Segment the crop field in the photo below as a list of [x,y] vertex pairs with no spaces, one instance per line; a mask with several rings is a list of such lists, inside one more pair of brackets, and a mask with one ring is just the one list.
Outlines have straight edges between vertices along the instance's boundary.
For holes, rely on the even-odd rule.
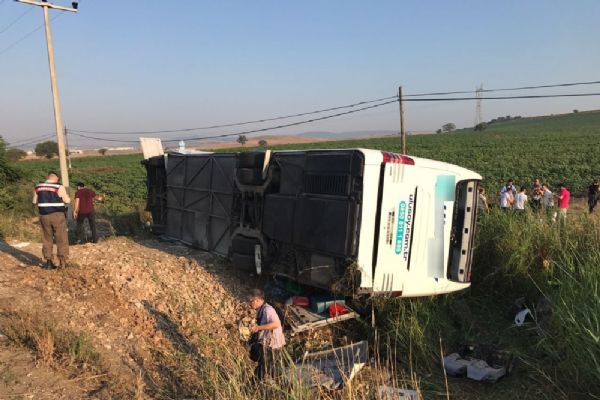
[[[582,112],[573,114],[535,118],[526,118],[492,124],[483,132],[465,129],[446,134],[407,136],[408,154],[449,162],[474,170],[483,175],[483,183],[488,189],[488,193],[495,193],[508,178],[513,178],[516,184],[529,186],[534,178],[538,177],[555,189],[559,183],[564,182],[574,195],[583,195],[592,179],[600,179],[600,112]],[[80,180],[107,196],[101,209],[110,213],[123,213],[145,204],[145,170],[140,163],[142,158],[140,154],[75,158],[72,162],[71,185]],[[367,148],[401,152],[400,137],[386,137],[369,139],[270,146],[270,150],[287,149]],[[23,195],[25,189],[42,180],[48,170],[58,170],[58,160],[26,161],[16,163],[24,178],[17,194],[4,201],[4,206],[8,208],[22,208],[22,203],[29,194]],[[246,147],[219,151],[248,151],[256,148]]]
[[[513,178],[516,184],[529,186],[534,178],[538,177],[554,188],[563,181],[570,188],[572,193],[584,193],[593,178],[600,178],[600,112],[582,112],[573,114],[535,118],[525,118],[491,124],[484,132],[475,132],[471,129],[458,130],[448,134],[407,136],[407,154],[434,159],[459,165],[476,171],[482,175],[489,193],[494,192],[509,178]],[[302,148],[337,148],[360,147],[401,152],[401,145],[399,137],[382,138],[333,142],[324,142],[307,145],[284,145],[271,147],[275,149]]]

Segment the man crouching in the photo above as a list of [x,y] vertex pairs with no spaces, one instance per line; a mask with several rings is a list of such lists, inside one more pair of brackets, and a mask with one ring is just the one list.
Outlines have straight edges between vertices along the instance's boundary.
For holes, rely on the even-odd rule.
[[277,313],[273,307],[265,302],[263,290],[257,289],[252,289],[248,298],[251,308],[257,311],[256,321],[256,325],[251,327],[252,337],[250,341],[251,346],[250,351],[250,358],[258,364],[254,372],[256,378],[262,381],[267,374],[271,378],[275,376],[275,368],[282,362],[281,358],[281,354],[285,341],[281,322]]

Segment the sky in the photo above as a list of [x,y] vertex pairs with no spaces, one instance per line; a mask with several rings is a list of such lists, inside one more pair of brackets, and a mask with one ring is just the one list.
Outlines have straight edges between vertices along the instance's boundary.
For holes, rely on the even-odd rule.
[[[77,14],[51,10],[56,63],[63,118],[68,129],[100,131],[136,131],[186,128],[251,120],[310,111],[395,95],[402,84],[404,93],[473,90],[481,84],[488,89],[600,80],[600,4],[597,0],[463,1],[369,1],[339,0],[267,1],[229,1],[81,0]],[[7,0],[0,0],[0,133],[10,144],[54,132],[54,121],[44,29],[39,30],[20,40],[43,23],[42,8]],[[316,131],[350,131],[399,130],[398,104],[390,104],[368,111],[268,132],[272,134],[292,134]],[[404,111],[407,131],[433,131],[449,121],[461,127],[474,125],[475,101],[455,102],[407,103]],[[600,97],[569,98],[481,102],[484,121],[503,115],[538,115],[600,108]],[[255,125],[162,135],[171,139],[228,133],[304,120],[306,117]],[[600,84],[570,88],[536,90],[533,94],[600,92]],[[71,145],[98,147],[102,142],[70,136]],[[106,136],[102,138],[135,140],[137,136]],[[68,6],[70,2],[53,0],[57,4]]]

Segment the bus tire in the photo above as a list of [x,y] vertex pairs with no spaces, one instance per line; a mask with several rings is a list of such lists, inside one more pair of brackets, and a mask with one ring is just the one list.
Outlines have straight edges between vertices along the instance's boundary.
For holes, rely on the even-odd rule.
[[233,238],[232,243],[232,253],[246,255],[250,255],[254,256],[255,252],[255,246],[261,243],[256,239],[250,238],[243,236],[238,235]]
[[256,271],[255,259],[254,254],[250,255],[242,254],[235,254],[235,252],[232,256],[232,260],[233,266],[237,269],[247,271]]
[[261,185],[263,182],[262,173],[262,169],[248,168],[238,168],[236,172],[237,177],[238,181],[241,185]]
[[260,169],[262,170],[264,162],[265,156],[265,152],[243,152],[238,154],[238,168],[245,168]]

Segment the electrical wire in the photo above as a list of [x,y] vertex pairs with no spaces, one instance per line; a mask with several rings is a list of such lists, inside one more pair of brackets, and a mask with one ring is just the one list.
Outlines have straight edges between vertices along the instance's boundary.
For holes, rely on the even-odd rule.
[[4,28],[5,29],[0,30],[0,34],[2,34],[8,30],[13,26],[26,15],[34,9],[32,7],[28,7],[28,9],[26,10],[21,14],[14,20]]
[[[168,143],[177,142],[181,140],[192,141],[196,141],[220,138],[250,134],[262,132],[310,123],[350,114],[380,107],[389,104],[398,102],[397,97],[393,100],[387,101],[353,110],[338,113],[316,118],[296,122],[292,123],[269,127],[233,133],[215,135],[209,136],[180,138],[178,139],[163,140],[164,143]],[[138,143],[138,140],[125,140],[101,138],[89,136],[74,132],[70,129],[68,129],[69,134],[89,139],[123,143]]]
[[476,100],[499,100],[522,99],[551,98],[572,97],[600,96],[600,93],[577,93],[573,94],[563,94],[541,95],[532,95],[510,96],[503,96],[481,97],[464,97],[442,98],[421,98],[403,99],[403,102],[420,102],[443,101],[453,101]]
[[[192,128],[172,129],[148,131],[98,131],[90,130],[72,129],[69,131],[80,133],[102,135],[131,135],[154,134],[164,134],[185,132],[247,125],[291,118],[315,114],[358,106],[393,99],[398,99],[398,95],[377,99],[363,101],[351,104],[312,111],[269,118],[260,119],[249,121],[207,126]],[[578,82],[543,85],[493,89],[486,89],[482,92],[530,90],[545,88],[566,87],[584,85],[600,84],[600,81],[589,81],[585,82]],[[409,97],[417,97],[458,94],[467,94],[474,93],[477,91],[455,91],[451,92],[440,92],[422,93],[403,95],[403,101],[442,101],[443,99],[410,100]],[[470,98],[457,99],[456,100],[470,100]],[[497,99],[492,97],[482,98],[483,99]],[[521,97],[524,98],[535,98],[533,97]]]
[[27,142],[21,143],[12,143],[8,145],[8,147],[15,148],[17,148],[31,145],[35,144],[40,143],[48,139],[50,139],[54,137],[54,135],[49,135],[49,136],[41,138]]
[[[373,105],[364,107],[357,109],[316,118],[285,124],[270,127],[225,134],[197,137],[183,137],[176,139],[163,140],[164,143],[172,143],[180,140],[193,141],[198,141],[210,139],[214,139],[251,134],[273,130],[315,122],[362,111],[377,108],[389,104],[398,102],[397,96],[394,100],[387,101]],[[431,98],[406,99],[402,101],[419,102],[448,101],[481,100],[501,100],[524,99],[549,98],[596,96],[600,96],[600,93],[577,93],[573,94],[532,95],[512,96],[499,96],[478,98],[478,97]],[[101,141],[123,143],[138,143],[138,140],[130,140],[112,139],[85,135],[69,129],[70,134],[83,138]]]
[[269,118],[265,118],[251,121],[239,122],[217,125],[188,128],[164,130],[146,131],[133,131],[125,132],[103,131],[94,131],[86,130],[70,129],[71,132],[113,135],[130,135],[151,134],[170,133],[187,132],[191,131],[213,129],[246,125],[273,121],[298,117],[315,114],[349,108],[357,107],[357,106],[379,102],[397,98],[397,96],[391,96],[385,98],[363,101],[351,104],[312,111],[275,117]]
[[[44,22],[37,27],[33,30],[23,36],[0,51],[0,56],[2,55],[18,44],[19,44],[26,39],[44,27]],[[57,19],[61,16],[63,15],[64,11],[61,11],[61,13],[54,15],[49,21],[53,21]]]
[[[552,84],[546,85],[528,86],[509,88],[487,89],[482,89],[481,92],[487,92],[510,91],[529,90],[546,88],[567,87],[575,86],[586,85],[600,84],[600,81],[588,81],[586,82],[578,82],[570,83]],[[439,95],[443,95],[466,94],[479,92],[476,90],[472,90],[470,91],[464,91],[442,92],[423,93],[402,95],[405,97],[418,97]]]
[[51,137],[55,135],[55,133],[46,133],[46,134],[38,136],[25,139],[22,139],[11,142],[7,142],[7,145],[11,146],[19,144],[22,142],[28,142],[44,138]]

